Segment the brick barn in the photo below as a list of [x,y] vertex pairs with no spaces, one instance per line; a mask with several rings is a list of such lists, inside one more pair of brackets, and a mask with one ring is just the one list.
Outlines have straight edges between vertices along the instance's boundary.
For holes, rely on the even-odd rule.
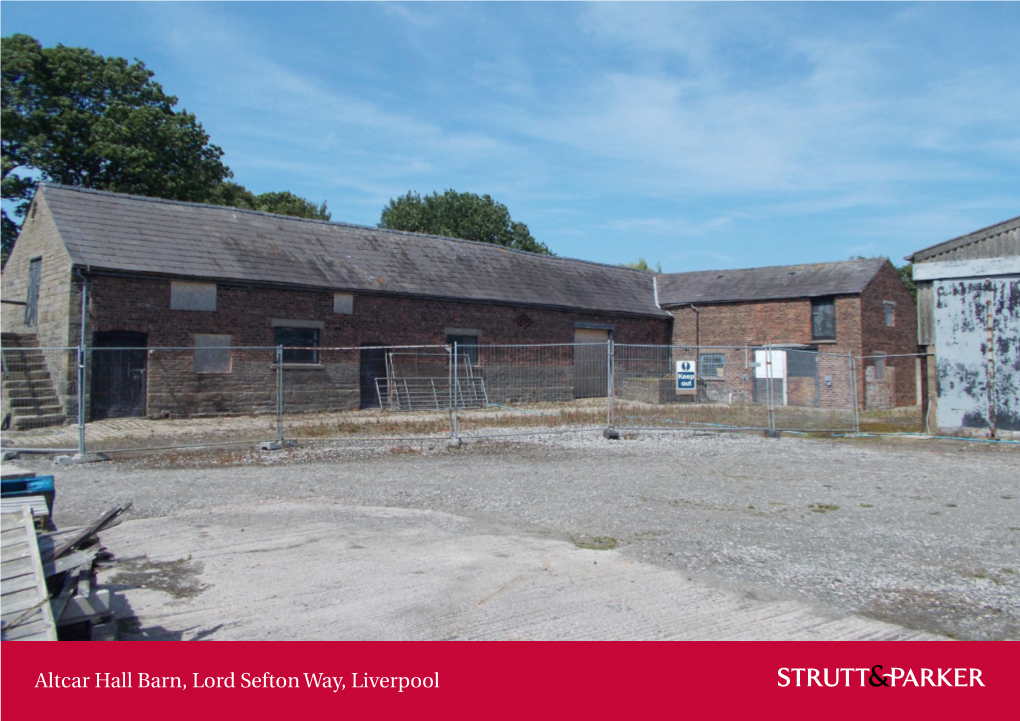
[[[3,326],[5,347],[38,346],[48,372],[32,383],[52,385],[34,390],[38,414],[56,423],[75,416],[75,355],[50,349],[77,346],[82,330],[82,293],[85,288],[84,334],[91,352],[86,408],[89,418],[271,412],[275,389],[274,346],[283,345],[287,400],[291,410],[351,409],[379,405],[374,379],[386,371],[380,346],[429,344],[567,344],[577,342],[669,343],[672,317],[655,304],[653,275],[624,268],[515,251],[497,245],[46,184],[40,186],[3,275]],[[599,394],[597,380],[579,388],[574,366],[585,361],[561,354],[547,364],[562,382],[549,384],[571,398]],[[501,369],[489,362],[490,382],[498,386]],[[225,346],[258,346],[265,351],[231,352]],[[587,365],[604,368],[604,351]],[[153,347],[180,351],[146,352]]]
[[[827,408],[850,406],[848,355],[869,356],[857,370],[860,408],[888,408],[920,402],[915,358],[882,358],[917,352],[915,305],[887,259],[723,271],[657,275],[616,266],[521,252],[490,244],[42,183],[3,274],[3,338],[5,349],[4,364],[21,363],[17,389],[5,387],[4,412],[16,429],[62,423],[77,416],[76,348],[83,332],[88,351],[83,399],[86,419],[274,413],[279,379],[287,412],[375,408],[400,380],[406,389],[425,378],[438,395],[451,368],[445,350],[394,352],[393,346],[460,344],[465,376],[479,379],[491,401],[558,401],[605,396],[608,377],[605,341],[652,346],[700,345],[701,400],[726,403],[761,402],[768,383],[760,348],[769,342],[778,347],[771,362],[773,399],[785,405]],[[643,379],[617,383],[620,395],[644,398]],[[650,402],[678,399],[665,385]],[[548,346],[516,351],[494,346]],[[739,351],[706,346],[741,346]]]
[[772,377],[776,401],[785,405],[812,407],[846,407],[850,394],[847,354],[867,357],[858,367],[858,404],[863,409],[881,409],[920,404],[918,359],[882,357],[917,353],[915,304],[890,261],[884,257],[840,262],[670,274],[658,276],[658,303],[674,316],[673,344],[702,346],[699,371],[708,397],[718,401],[758,401],[768,385],[763,351],[756,351],[753,358],[742,350],[708,349],[704,346],[779,346],[773,357]]

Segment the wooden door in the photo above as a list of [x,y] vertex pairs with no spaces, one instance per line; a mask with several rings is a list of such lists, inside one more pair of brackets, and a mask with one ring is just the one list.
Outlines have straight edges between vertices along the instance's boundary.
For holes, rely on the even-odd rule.
[[574,363],[574,398],[595,398],[606,397],[608,382],[608,349],[607,344],[610,337],[610,330],[589,329],[577,328],[575,332]]
[[140,417],[145,415],[147,383],[147,334],[130,332],[109,332],[96,334],[92,351],[91,406],[93,420],[124,417]]

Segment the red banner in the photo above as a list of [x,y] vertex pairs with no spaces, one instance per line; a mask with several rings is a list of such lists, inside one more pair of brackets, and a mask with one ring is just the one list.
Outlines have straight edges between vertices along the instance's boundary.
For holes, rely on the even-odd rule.
[[879,714],[932,712],[942,716],[991,712],[1015,713],[1016,646],[1006,643],[457,643],[217,643],[191,644],[99,643],[7,643],[2,646],[2,710],[6,719],[56,712],[144,715],[148,719],[210,716],[219,712],[271,714],[368,712],[376,716],[411,712],[495,717],[659,714],[729,716],[747,713],[839,717]]

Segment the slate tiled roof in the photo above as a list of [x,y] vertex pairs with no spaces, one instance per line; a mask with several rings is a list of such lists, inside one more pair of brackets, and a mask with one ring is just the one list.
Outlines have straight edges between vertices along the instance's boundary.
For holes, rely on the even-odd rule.
[[782,299],[853,294],[860,293],[888,260],[884,257],[859,260],[732,270],[706,271],[660,275],[658,281],[659,302],[663,307],[692,303],[727,302]]
[[653,275],[619,267],[510,250],[497,245],[337,223],[314,221],[230,208],[139,197],[44,183],[39,189],[74,263],[92,269],[243,282],[267,283],[343,291],[380,293],[578,309],[660,317],[668,315],[654,304]]
[[938,261],[1015,256],[1020,253],[1020,216],[937,244],[915,252],[905,259],[915,263],[934,260]]

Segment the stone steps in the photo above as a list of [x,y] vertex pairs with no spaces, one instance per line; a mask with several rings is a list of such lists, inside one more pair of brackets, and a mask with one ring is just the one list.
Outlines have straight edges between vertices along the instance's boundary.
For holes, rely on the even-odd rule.
[[66,422],[66,418],[64,414],[58,414],[37,415],[25,416],[14,415],[11,419],[11,426],[14,431],[22,431],[54,426],[62,425]]
[[0,336],[3,346],[3,366],[4,426],[16,431],[21,431],[66,424],[67,420],[52,382],[45,358],[34,335],[21,335],[5,333]]
[[14,381],[48,381],[50,377],[48,370],[44,368],[36,370],[8,370],[5,377]]
[[39,417],[59,415],[63,415],[63,408],[58,404],[54,403],[44,405],[40,404],[29,406],[11,406],[10,411],[14,417],[30,417],[34,416]]
[[41,389],[34,389],[33,384],[28,381],[12,381],[12,385],[6,386],[4,390],[6,396],[13,401],[17,400],[30,399],[38,401],[47,400],[51,400],[57,403],[57,395],[51,388]]
[[56,396],[40,398],[10,398],[10,406],[13,412],[20,415],[24,415],[33,411],[37,411],[43,414],[58,412],[62,410],[58,400]]

